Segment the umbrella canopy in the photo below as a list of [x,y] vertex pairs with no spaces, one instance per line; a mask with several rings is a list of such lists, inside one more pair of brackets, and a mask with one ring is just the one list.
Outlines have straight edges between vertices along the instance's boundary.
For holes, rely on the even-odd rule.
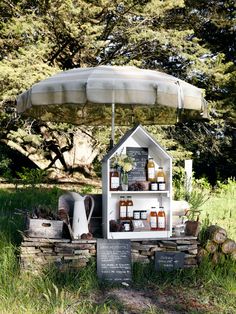
[[170,124],[176,121],[176,109],[186,109],[190,113],[192,110],[203,111],[205,103],[202,90],[175,77],[158,71],[140,69],[135,67],[123,66],[99,66],[91,68],[78,68],[62,72],[52,76],[35,84],[28,90],[20,95],[17,100],[17,112],[30,116],[39,118],[43,120],[74,123],[74,124],[107,125],[111,124],[111,120],[112,113],[111,106],[105,106],[108,104],[115,104],[116,112],[116,123],[120,125],[130,125],[137,122],[144,124]]

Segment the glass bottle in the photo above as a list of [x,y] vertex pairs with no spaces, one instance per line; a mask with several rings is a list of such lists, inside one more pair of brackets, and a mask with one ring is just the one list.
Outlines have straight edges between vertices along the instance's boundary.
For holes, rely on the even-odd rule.
[[126,203],[127,204],[126,200],[124,196],[120,196],[119,205],[119,216],[120,220],[125,220],[126,218],[126,210],[127,212],[126,205],[127,207]]
[[163,167],[158,167],[157,174],[156,173],[156,178],[158,183],[161,182],[165,182],[165,173],[163,169]]
[[149,158],[148,160],[147,167],[147,173],[148,181],[150,182],[154,182],[156,181],[155,168],[155,164],[153,158]]
[[157,224],[158,230],[166,230],[166,215],[164,209],[164,207],[160,206],[159,209],[157,216],[158,220],[158,226]]
[[126,215],[127,219],[132,219],[133,217],[133,201],[131,196],[127,196],[126,207],[127,209],[126,213],[127,213]]
[[117,169],[111,168],[110,171],[110,191],[117,191],[119,188],[120,183],[119,180],[119,171],[118,173]]
[[157,230],[157,224],[158,220],[156,208],[155,207],[151,207],[150,216],[150,229],[154,231]]

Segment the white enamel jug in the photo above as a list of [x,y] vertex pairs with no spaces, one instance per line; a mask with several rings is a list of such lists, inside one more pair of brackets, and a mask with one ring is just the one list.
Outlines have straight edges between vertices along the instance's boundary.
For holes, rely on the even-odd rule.
[[[94,200],[92,196],[88,195],[83,196],[77,193],[77,196],[74,203],[73,220],[72,227],[73,235],[75,239],[80,239],[81,235],[85,233],[85,234],[89,233],[89,231],[88,227],[92,214],[94,207]],[[86,213],[85,204],[85,200],[86,198],[90,198],[91,202],[91,206],[90,211],[88,217],[87,217]]]

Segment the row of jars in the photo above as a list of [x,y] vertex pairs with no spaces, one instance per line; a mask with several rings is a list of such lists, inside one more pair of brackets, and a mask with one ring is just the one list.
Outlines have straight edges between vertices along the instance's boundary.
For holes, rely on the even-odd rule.
[[[147,210],[134,210],[133,207],[133,201],[131,196],[127,196],[127,198],[123,197],[125,196],[120,196],[119,205],[119,218],[121,221],[124,220],[147,220],[150,224],[150,230],[154,230],[152,231],[158,230],[163,231],[161,230],[166,230],[166,215],[164,209],[164,207],[160,206],[158,212],[156,208],[157,207],[151,207],[150,213],[149,214]],[[125,223],[128,224],[128,222]],[[130,230],[125,230],[128,231]]]

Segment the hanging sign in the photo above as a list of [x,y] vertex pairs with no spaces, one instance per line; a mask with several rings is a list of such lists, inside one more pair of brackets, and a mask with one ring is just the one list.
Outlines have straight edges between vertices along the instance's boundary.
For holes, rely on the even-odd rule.
[[135,182],[138,181],[146,181],[147,179],[146,168],[148,157],[148,148],[146,147],[126,147],[126,154],[134,159],[135,164],[135,168],[128,173],[129,183]]

